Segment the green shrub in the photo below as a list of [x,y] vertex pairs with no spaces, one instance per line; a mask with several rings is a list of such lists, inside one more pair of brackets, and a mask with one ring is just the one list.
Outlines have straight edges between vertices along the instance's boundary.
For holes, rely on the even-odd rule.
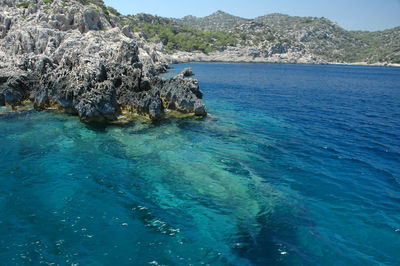
[[120,16],[122,15],[115,9],[111,7],[107,7],[109,13],[113,14],[114,15],[119,17]]
[[20,8],[22,7],[23,8],[28,8],[30,6],[30,2],[24,2],[19,4],[16,6]]
[[222,47],[236,44],[236,39],[231,36],[230,34],[221,32],[206,32],[199,30],[197,30],[187,26],[179,25],[166,19],[155,16],[145,15],[138,19],[133,17],[128,17],[133,27],[134,32],[142,31],[145,35],[145,38],[149,41],[153,41],[156,39],[160,39],[168,53],[178,50],[190,52],[193,51],[200,51],[205,53],[209,53]]

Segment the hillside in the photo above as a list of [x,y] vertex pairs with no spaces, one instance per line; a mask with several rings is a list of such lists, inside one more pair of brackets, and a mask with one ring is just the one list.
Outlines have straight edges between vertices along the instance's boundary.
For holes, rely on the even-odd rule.
[[367,58],[366,62],[391,62],[399,64],[400,62],[400,26],[395,28],[382,31],[373,32],[357,31],[351,32],[355,37],[368,43],[368,49],[363,49],[359,51],[360,55],[364,58]]
[[226,31],[231,29],[236,26],[244,23],[249,20],[243,18],[231,15],[220,10],[210,15],[202,18],[200,18],[193,16],[186,16],[181,19],[175,19],[174,22],[191,27],[198,30],[213,32],[220,31]]
[[303,47],[313,54],[329,62],[346,63],[362,62],[371,63],[400,63],[400,27],[383,31],[371,32],[347,31],[331,21],[325,18],[307,17],[299,17],[280,14],[271,14],[259,17],[252,20],[243,19],[221,12],[217,12],[209,16],[202,18],[186,17],[180,20],[173,21],[185,25],[198,29],[207,30],[214,32],[226,32],[234,36],[237,42],[242,45],[262,48],[272,44],[277,41],[287,47]]
[[[383,31],[371,32],[346,31],[335,23],[325,18],[305,17],[299,17],[280,14],[271,14],[254,19],[256,21],[272,28],[287,38],[303,44],[315,54],[331,62],[361,62],[374,63],[381,62],[400,63],[400,55],[399,51],[400,45],[400,27],[393,29]],[[250,36],[253,33],[249,32]]]
[[134,32],[142,32],[144,36],[148,41],[155,42],[161,41],[167,52],[184,51],[188,52],[193,51],[200,51],[204,53],[209,53],[214,50],[218,50],[222,47],[229,46],[233,46],[237,44],[236,39],[231,36],[226,32],[208,32],[200,30],[184,25],[178,23],[171,19],[145,14],[138,14],[134,16],[121,17],[124,24],[132,24]]

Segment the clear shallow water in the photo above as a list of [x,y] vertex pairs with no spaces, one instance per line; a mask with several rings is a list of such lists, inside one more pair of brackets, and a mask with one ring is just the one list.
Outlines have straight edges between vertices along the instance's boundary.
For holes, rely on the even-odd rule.
[[[211,116],[205,119],[164,120],[157,124],[136,123],[127,127],[94,128],[80,123],[77,118],[49,112],[24,112],[17,114],[0,114],[0,262],[5,265],[52,263],[62,264],[104,265],[182,265],[208,263],[214,265],[297,265],[301,264],[340,265],[400,265],[400,69],[375,67],[238,64],[190,64],[199,80]],[[174,74],[189,65],[177,65]]]

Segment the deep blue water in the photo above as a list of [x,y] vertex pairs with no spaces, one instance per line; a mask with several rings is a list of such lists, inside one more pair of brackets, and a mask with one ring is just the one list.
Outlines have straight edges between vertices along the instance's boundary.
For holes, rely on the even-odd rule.
[[[56,263],[62,265],[197,265],[201,264],[224,265],[400,265],[400,69],[383,67],[241,64],[190,64],[199,80],[210,115],[207,119],[168,119],[156,124],[137,122],[126,127],[111,126],[103,128],[84,125],[75,117],[49,112],[30,112],[0,114],[0,265]],[[189,65],[177,65],[174,74]]]

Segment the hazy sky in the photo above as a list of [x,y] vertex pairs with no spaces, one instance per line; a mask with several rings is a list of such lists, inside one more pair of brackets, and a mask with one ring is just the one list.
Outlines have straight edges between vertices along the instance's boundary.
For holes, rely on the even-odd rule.
[[273,13],[281,13],[299,16],[308,16],[325,17],[337,23],[346,29],[353,30],[380,30],[400,26],[400,0],[296,0],[223,0],[202,0],[194,1],[172,0],[105,0],[106,5],[116,8],[120,13],[125,14],[147,13],[160,16],[180,18],[186,15],[194,15],[200,17],[206,16],[218,10],[222,10],[235,15],[248,18],[252,18],[266,14]]

